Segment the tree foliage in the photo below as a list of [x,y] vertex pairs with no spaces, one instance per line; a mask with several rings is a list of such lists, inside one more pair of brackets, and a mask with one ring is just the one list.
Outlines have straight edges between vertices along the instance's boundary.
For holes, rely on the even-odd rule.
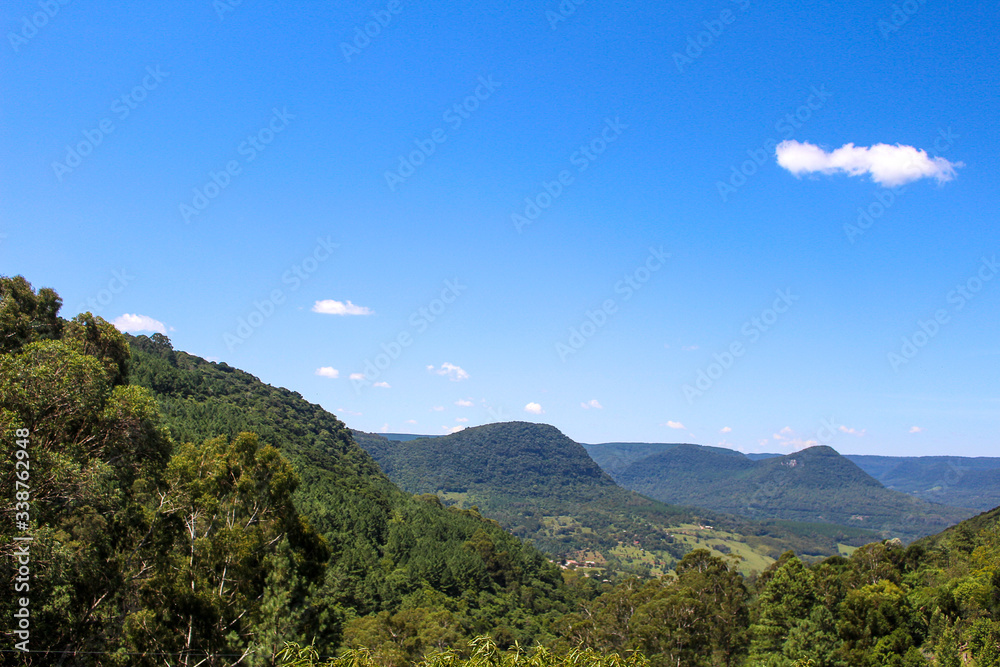
[[[884,540],[811,565],[789,551],[758,576],[743,577],[737,561],[699,548],[681,557],[670,575],[599,583],[562,572],[541,553],[471,507],[446,506],[436,494],[412,496],[395,487],[339,420],[290,391],[269,387],[246,373],[173,350],[166,336],[127,338],[102,319],[88,314],[62,321],[55,291],[34,292],[23,278],[0,278],[0,436],[8,444],[27,431],[30,467],[15,467],[15,456],[0,460],[0,479],[9,490],[30,471],[30,516],[31,554],[31,651],[20,664],[125,665],[218,665],[496,667],[638,667],[751,665],[835,667],[943,665],[993,667],[1000,665],[1000,507],[905,547],[899,540]],[[0,556],[8,590],[14,590],[15,497],[0,497]],[[13,618],[15,596],[0,596],[1,617]],[[579,472],[563,483],[563,492],[583,487]],[[521,462],[542,472],[537,451]],[[514,439],[509,448],[531,448],[530,439]],[[0,629],[10,646],[11,626]]]

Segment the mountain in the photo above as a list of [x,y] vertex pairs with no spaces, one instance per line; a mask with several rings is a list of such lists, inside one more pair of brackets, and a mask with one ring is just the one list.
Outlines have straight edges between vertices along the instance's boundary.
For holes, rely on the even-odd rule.
[[1000,505],[1000,457],[927,456],[923,457],[897,457],[866,455],[845,455],[852,461],[888,488],[907,493],[927,501],[980,510],[986,510]]
[[405,441],[423,438],[427,438],[438,437],[434,435],[411,434],[393,433],[379,433],[384,437],[390,440],[397,441]]
[[[147,388],[156,400],[164,425],[176,442],[199,442],[205,438],[251,431],[275,447],[288,460],[301,482],[293,497],[295,507],[324,538],[331,551],[318,591],[311,596],[310,604],[339,619],[336,637],[348,644],[378,633],[450,634],[455,640],[502,628],[504,638],[530,643],[543,634],[549,621],[570,607],[576,594],[567,589],[558,568],[536,549],[523,543],[474,510],[444,507],[436,496],[416,497],[397,488],[338,418],[293,391],[268,385],[244,371],[172,349],[168,338],[160,335],[130,337],[132,384]],[[418,657],[424,645],[412,642],[400,660]]]
[[[855,527],[868,527],[887,537],[900,537],[907,541],[935,532],[972,514],[969,510],[926,502],[903,493],[887,489],[847,458],[826,446],[811,447],[791,455],[753,459],[731,450],[690,445],[631,446],[626,452],[634,454],[630,463],[623,465],[620,457],[613,476],[621,485],[664,502],[696,506],[757,518],[781,519],[800,522],[820,521]],[[592,452],[604,449],[619,452],[622,445],[590,447]],[[638,456],[649,451],[656,452],[643,457]]]
[[744,556],[746,569],[761,569],[789,547],[814,556],[837,554],[838,543],[861,544],[874,536],[870,530],[828,526],[792,526],[774,522],[754,522],[708,510],[664,504],[620,487],[588,454],[586,449],[550,425],[510,421],[469,428],[451,435],[394,442],[378,434],[354,432],[355,440],[371,454],[391,480],[410,493],[434,493],[458,507],[476,507],[521,538],[528,539],[544,551],[560,557],[571,556],[606,564],[609,568],[643,573],[661,572],[694,547],[709,545],[721,553],[733,552]]
[[1000,662],[1000,507],[905,546],[895,539],[867,544],[846,557],[835,557],[808,565],[790,551],[754,579],[740,578],[725,562],[702,550],[695,550],[676,566],[675,577],[638,583],[623,583],[564,618],[565,625],[575,630],[571,640],[602,652],[639,649],[656,665],[743,665],[865,667],[997,666]]
[[[1000,457],[925,456],[919,457],[864,455],[843,455],[889,489],[903,492],[929,502],[978,510],[988,510],[1000,504]],[[745,455],[752,460],[782,457],[775,453],[751,453]],[[615,474],[611,469],[595,457],[604,469]],[[593,447],[604,447],[604,445],[588,446],[588,452]]]
[[501,489],[514,496],[537,495],[571,497],[575,500],[589,500],[620,491],[612,478],[591,459],[584,448],[550,425],[521,422],[511,422],[469,428],[448,436],[389,442],[388,438],[373,438],[356,433],[365,448],[379,463],[385,473],[404,489],[417,493],[427,488],[463,494],[485,488]]

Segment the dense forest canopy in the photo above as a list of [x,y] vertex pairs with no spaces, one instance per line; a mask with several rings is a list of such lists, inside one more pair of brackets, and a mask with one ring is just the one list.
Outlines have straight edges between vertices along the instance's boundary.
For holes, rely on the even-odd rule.
[[[426,659],[429,666],[601,665],[631,667],[681,665],[1000,666],[1000,509],[994,509],[905,547],[899,540],[873,541],[850,554],[809,563],[789,551],[757,575],[743,576],[737,555],[723,557],[704,548],[686,552],[666,576],[627,577],[603,582],[560,569],[545,556],[472,508],[446,507],[438,495],[412,495],[397,488],[336,417],[287,390],[270,387],[242,371],[176,351],[165,336],[128,337],[89,312],[63,320],[58,294],[18,278],[0,278],[0,432],[8,445],[25,440],[30,476],[9,455],[0,464],[4,490],[28,478],[29,526],[17,525],[18,497],[6,492],[0,501],[0,553],[9,592],[18,584],[14,536],[30,535],[30,642],[15,650],[17,595],[0,595],[4,665],[336,665],[400,667]],[[568,471],[567,487],[606,488],[599,470],[578,478]]]
[[695,445],[608,445],[589,445],[588,450],[613,471],[614,479],[625,487],[664,502],[691,505],[752,517],[798,521],[822,521],[858,528],[868,528],[881,538],[899,537],[906,542],[941,530],[945,527],[975,514],[973,510],[932,503],[896,490],[888,489],[849,459],[827,446],[813,446],[791,454],[754,460],[736,451]]

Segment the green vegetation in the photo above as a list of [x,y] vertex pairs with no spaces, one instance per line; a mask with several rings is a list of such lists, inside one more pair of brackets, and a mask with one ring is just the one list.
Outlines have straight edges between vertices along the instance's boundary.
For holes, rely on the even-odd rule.
[[[264,385],[246,373],[174,350],[164,336],[130,338],[90,313],[62,320],[55,291],[37,292],[21,277],[0,279],[0,436],[7,443],[25,442],[26,457],[5,457],[0,465],[4,489],[28,478],[28,496],[0,498],[0,547],[6,584],[14,591],[18,511],[30,514],[30,598],[31,651],[17,664],[128,665],[258,665],[364,667],[511,667],[826,666],[835,667],[1000,666],[1000,507],[906,546],[896,538],[853,548],[837,526],[785,522],[755,523],[660,504],[618,488],[554,428],[502,423],[455,438],[413,440],[408,450],[420,466],[457,442],[482,467],[432,479],[461,504],[485,499],[504,519],[538,518],[537,535],[584,546],[565,570],[470,507],[446,507],[437,494],[409,495],[392,484],[339,420],[292,392]],[[747,576],[744,558],[760,558],[782,540],[806,544],[828,541],[847,556],[801,558],[789,550]],[[17,641],[12,626],[18,595],[0,595],[5,652]],[[644,529],[663,541],[684,556],[674,561],[646,545]],[[649,576],[622,578],[607,574],[616,559]],[[508,485],[507,497],[493,492],[494,479]],[[615,514],[613,500],[627,503]]]
[[[640,654],[633,652],[623,658],[616,653],[602,654],[589,649],[574,649],[561,653],[554,653],[540,645],[527,650],[519,646],[503,651],[489,635],[474,638],[469,642],[471,650],[467,656],[450,649],[431,653],[420,662],[420,667],[649,667],[649,661]],[[313,647],[303,647],[295,643],[289,643],[279,655],[280,667],[377,667],[383,663],[367,649],[351,649],[338,656],[322,661],[318,652]]]
[[897,537],[909,541],[930,534],[973,514],[971,510],[930,503],[897,491],[887,489],[849,460],[827,446],[814,446],[791,455],[754,460],[735,451],[692,445],[655,445],[611,444],[587,446],[591,454],[615,471],[615,479],[625,487],[664,502],[696,506],[757,519],[776,519],[801,525],[816,522],[866,529],[879,538]]
[[[739,567],[745,572],[762,570],[790,548],[810,558],[836,555],[838,541],[858,546],[876,538],[875,532],[867,528],[775,521],[755,521],[702,509],[664,504],[618,486],[590,457],[586,449],[550,425],[511,421],[470,428],[448,436],[393,441],[377,434],[354,432],[355,440],[368,451],[394,483],[410,493],[435,493],[446,502],[465,508],[474,507],[512,532],[558,558],[576,558],[583,551],[601,552],[607,571],[647,576],[672,566],[691,549],[716,543],[718,554],[736,553],[746,558]],[[743,456],[731,451],[736,461]]]
[[1000,505],[1000,457],[988,457],[928,456],[924,457],[891,457],[867,455],[847,455],[849,459],[888,488],[907,493],[926,501],[979,510],[987,510]]
[[[286,640],[323,646],[388,645],[400,664],[437,645],[460,645],[478,634],[491,633],[502,646],[548,638],[547,626],[575,605],[588,586],[567,587],[556,565],[474,511],[443,507],[437,497],[416,497],[400,492],[357,445],[339,420],[291,392],[266,386],[246,373],[173,350],[165,336],[126,338],[105,321],[85,313],[69,322],[58,317],[59,297],[49,289],[35,292],[21,277],[0,279],[0,432],[8,444],[25,428],[30,435],[32,560],[34,577],[31,583],[32,650],[50,665],[62,654],[75,664],[130,665],[169,664],[266,664]],[[5,577],[13,590],[14,499],[3,496],[0,539]],[[0,473],[5,488],[13,489],[16,474],[13,457],[4,457]],[[0,601],[3,617],[12,619],[14,599],[5,594]]]

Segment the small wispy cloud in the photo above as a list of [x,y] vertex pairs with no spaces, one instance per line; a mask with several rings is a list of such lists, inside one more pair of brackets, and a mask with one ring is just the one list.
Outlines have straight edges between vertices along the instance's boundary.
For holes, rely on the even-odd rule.
[[388,423],[384,423],[380,430],[381,433],[388,433],[389,431],[389,425]]
[[464,426],[449,426],[443,425],[442,428],[446,433],[451,434],[456,433],[467,428]]
[[409,419],[405,421],[405,423],[414,425],[418,423],[417,420],[413,419]]
[[362,416],[362,413],[345,409],[343,408],[338,408],[337,411],[338,414],[344,414],[354,416]]
[[584,409],[604,409],[597,399],[591,399],[590,401],[581,403],[581,407]]
[[913,434],[922,432],[924,429],[920,427],[916,426],[912,426],[909,430],[909,433]]
[[665,425],[673,429],[684,429],[686,428],[681,422],[677,421],[668,420]]
[[444,411],[445,408],[442,406],[435,406],[431,408],[431,411],[439,412]]
[[354,304],[349,300],[345,302],[329,299],[325,300],[318,300],[313,304],[312,311],[317,313],[343,316],[354,315],[371,315],[375,313],[370,308]]
[[[778,441],[781,447],[786,448],[790,451],[796,451],[821,444],[817,440],[810,438],[804,438],[796,434],[792,427],[786,426],[772,436],[774,440]],[[759,442],[763,445],[768,442],[763,440]]]
[[464,399],[460,399],[455,401],[455,405],[462,407],[469,407],[473,406],[473,402],[470,400]]
[[778,440],[786,439],[794,434],[793,428],[786,426],[781,429],[778,433],[773,434],[773,437]]
[[315,372],[316,375],[329,378],[334,378],[334,379],[339,377],[339,371],[332,367],[319,367]]
[[151,317],[144,315],[126,313],[114,319],[112,323],[116,328],[123,332],[127,332],[131,333],[136,332],[150,331],[166,335],[167,332],[166,327],[163,323]]
[[392,388],[390,384],[384,381],[374,382],[373,387],[383,388],[387,388],[385,389]]
[[864,436],[866,432],[866,429],[857,430],[857,429],[843,425],[838,426],[838,430],[842,432],[860,437]]
[[720,428],[720,433],[729,433],[732,431],[731,427],[726,426],[721,429]]
[[544,411],[539,403],[534,402],[530,402],[524,406],[524,411],[533,414],[543,414]]
[[929,157],[926,151],[911,146],[898,144],[894,146],[882,143],[869,147],[855,146],[852,142],[829,152],[814,144],[787,139],[776,146],[777,163],[795,176],[820,172],[825,174],[844,173],[853,176],[869,174],[873,182],[886,187],[894,187],[925,178],[934,178],[940,184],[956,178],[956,169],[965,165],[959,161],[954,163],[939,157]]
[[469,378],[469,374],[465,370],[458,366],[445,361],[440,368],[436,368],[432,365],[426,366],[427,370],[436,374],[446,376],[453,381],[461,381]]
[[360,381],[365,379],[365,377],[364,373],[352,373],[349,375],[349,379],[352,380]]
[[455,421],[460,423],[464,423],[469,421],[469,419],[464,417],[459,417],[455,419]]
[[684,346],[683,345],[682,350],[687,351],[695,351],[701,348],[700,347],[699,345],[690,345],[688,346]]

